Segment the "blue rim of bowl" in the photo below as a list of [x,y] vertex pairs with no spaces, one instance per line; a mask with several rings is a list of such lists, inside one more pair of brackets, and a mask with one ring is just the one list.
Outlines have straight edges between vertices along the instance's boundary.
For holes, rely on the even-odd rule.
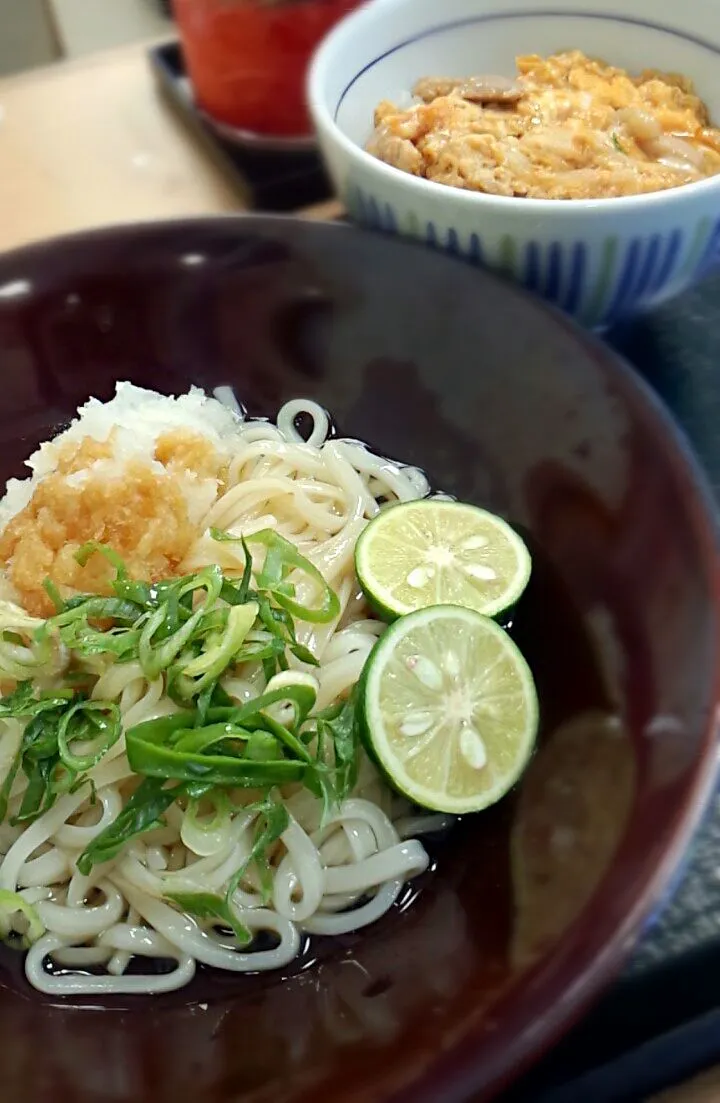
[[[659,32],[707,50],[720,58],[720,45],[676,28],[637,17],[599,12],[572,12],[565,9],[551,8],[474,16],[435,25],[402,40],[369,62],[347,83],[334,109],[329,104],[324,90],[325,73],[331,62],[336,41],[342,41],[358,27],[372,26],[378,14],[374,4],[364,6],[347,16],[330,32],[312,60],[308,78],[308,101],[317,129],[332,127],[335,131],[334,140],[340,144],[351,159],[390,180],[402,176],[405,187],[429,199],[448,189],[437,182],[402,173],[374,157],[342,130],[337,121],[337,115],[347,94],[361,77],[381,61],[407,46],[448,30],[497,21],[530,18],[579,18],[639,27]],[[714,176],[671,189],[635,195],[584,200],[579,199],[567,204],[559,204],[557,200],[525,198],[519,207],[518,198],[454,189],[453,202],[464,207],[492,206],[502,210],[513,206],[518,216],[536,218],[543,212],[554,214],[560,205],[565,219],[571,221],[604,216],[603,212],[611,209],[626,216],[631,212],[659,207],[667,214],[691,197],[715,196],[720,189],[720,176]]]
[[485,15],[473,16],[437,25],[409,37],[391,47],[366,64],[347,84],[340,96],[333,117],[335,122],[345,98],[356,82],[367,72],[383,60],[410,45],[441,33],[479,24],[502,21],[511,21],[528,18],[578,18],[636,26],[649,30],[654,30],[678,38],[705,49],[720,57],[720,45],[715,45],[696,35],[681,31],[663,24],[637,17],[598,12],[580,12],[574,13],[559,9],[527,10],[505,13],[490,13]]

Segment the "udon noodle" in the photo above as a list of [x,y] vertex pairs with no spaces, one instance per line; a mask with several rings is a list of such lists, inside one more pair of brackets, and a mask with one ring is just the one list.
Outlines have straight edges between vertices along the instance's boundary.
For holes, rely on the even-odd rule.
[[[178,708],[167,694],[163,675],[149,681],[139,662],[98,661],[91,699],[118,704],[124,733],[88,773],[93,783],[65,793],[32,823],[11,825],[20,808],[29,780],[19,771],[10,791],[7,816],[0,830],[0,912],[7,893],[17,894],[33,908],[44,932],[31,943],[26,958],[26,977],[35,988],[53,995],[160,993],[189,984],[199,964],[236,972],[280,969],[299,955],[306,935],[336,936],[372,924],[392,908],[405,882],[426,870],[429,856],[417,836],[446,827],[448,817],[419,814],[389,789],[363,754],[354,791],[328,813],[319,797],[296,783],[276,791],[290,818],[270,854],[271,891],[265,893],[256,867],[248,865],[231,899],[235,917],[254,936],[250,945],[241,945],[229,926],[211,915],[188,914],[171,901],[186,894],[219,894],[251,855],[256,829],[255,792],[239,791],[215,806],[181,799],[169,806],[160,824],[130,840],[114,857],[81,874],[77,856],[120,815],[138,784],[126,754],[124,732],[138,724],[172,714]],[[338,596],[341,611],[330,624],[296,622],[297,640],[319,660],[316,668],[290,657],[290,668],[316,680],[316,712],[348,697],[383,626],[364,603],[354,574],[353,553],[360,532],[384,504],[428,496],[429,484],[421,471],[391,463],[353,440],[333,439],[326,413],[315,402],[290,401],[279,412],[276,424],[243,418],[238,406],[237,440],[222,491],[201,521],[180,573],[218,564],[227,578],[241,578],[245,564],[242,546],[213,539],[211,529],[249,536],[268,527],[292,542],[319,571]],[[227,670],[221,685],[234,702],[249,702],[269,687],[261,662],[247,662]],[[0,779],[6,776],[22,737],[22,723],[12,718],[1,721]],[[5,933],[27,934],[28,916],[5,906]],[[17,616],[16,631],[26,631],[37,621]],[[233,394],[222,388],[216,397],[232,407]],[[23,650],[17,642],[1,646]]]

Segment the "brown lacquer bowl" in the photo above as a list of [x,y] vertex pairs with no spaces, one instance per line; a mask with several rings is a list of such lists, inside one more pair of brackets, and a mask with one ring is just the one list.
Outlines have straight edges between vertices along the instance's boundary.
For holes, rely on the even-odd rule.
[[425,468],[435,486],[503,513],[527,532],[535,557],[535,576],[512,627],[534,670],[543,707],[540,745],[522,785],[495,809],[466,821],[432,848],[433,869],[405,892],[395,910],[368,930],[335,941],[311,940],[285,975],[219,976],[203,971],[190,988],[172,996],[55,1005],[27,988],[20,958],[0,951],[0,1096],[9,1103],[287,1103],[434,1102],[489,1098],[566,1029],[604,984],[666,893],[713,781],[718,700],[718,535],[711,501],[696,463],[670,419],[639,379],[601,345],[509,286],[432,252],[338,226],[265,218],[230,218],[108,230],[35,246],[0,258],[0,478],[20,474],[22,460],[91,394],[108,398],[119,379],[170,392],[229,383],[253,414],[272,416],[292,396],[316,398],[331,411],[339,432],[368,441],[379,451]]

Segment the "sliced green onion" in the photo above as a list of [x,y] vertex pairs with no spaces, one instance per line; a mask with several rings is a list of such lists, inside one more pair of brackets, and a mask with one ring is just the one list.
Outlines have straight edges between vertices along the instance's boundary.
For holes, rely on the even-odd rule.
[[[311,675],[303,672],[293,671],[285,671],[276,675],[268,682],[263,697],[267,698],[271,695],[284,692],[287,696],[274,703],[290,705],[293,710],[293,719],[290,725],[292,729],[297,728],[311,712],[315,705],[319,686],[317,680]],[[276,717],[276,707],[270,706],[270,714]],[[264,705],[262,710],[267,711],[268,706]]]
[[[356,785],[358,776],[360,739],[356,703],[356,692],[354,689],[347,700],[324,711],[312,719],[310,726],[300,734],[301,739],[317,740],[316,757],[305,778],[305,785],[324,801],[323,824],[330,812],[337,808],[351,793]],[[332,755],[326,754],[329,746],[332,750]]]
[[165,787],[164,779],[146,778],[132,795],[116,819],[93,840],[77,860],[77,868],[81,874],[88,875],[93,866],[114,859],[129,840],[154,828],[162,825],[162,815],[184,791],[183,786]]
[[[179,595],[180,601],[184,598],[190,600],[193,593],[198,590],[205,589],[207,594],[204,606],[208,609],[214,605],[220,596],[224,582],[224,578],[221,568],[216,565],[209,565],[198,572],[176,581],[167,583],[168,588],[174,589],[179,586]],[[164,584],[158,584],[159,591]]]
[[101,632],[97,629],[90,628],[88,622],[78,620],[61,629],[60,637],[65,646],[83,656],[102,655],[113,655],[120,664],[137,657],[140,640],[140,633],[138,629],[129,629],[118,631]]
[[16,816],[10,820],[13,825],[29,822],[37,818],[50,809],[55,801],[57,795],[54,789],[53,784],[57,761],[55,758],[43,758],[33,762],[25,769],[28,779],[28,784],[24,792],[20,808]]
[[252,601],[246,604],[231,607],[227,613],[227,623],[224,632],[203,651],[201,655],[187,663],[182,669],[182,674],[186,677],[197,680],[195,684],[195,691],[201,690],[209,681],[217,679],[233,661],[240,650],[257,617],[258,605]]
[[[213,539],[226,542],[242,542],[247,554],[247,544],[259,544],[266,548],[265,562],[257,578],[257,588],[271,592],[277,604],[299,619],[307,622],[326,623],[335,619],[340,614],[340,605],[338,597],[325,580],[320,571],[287,540],[271,529],[264,529],[250,535],[246,538],[236,537],[217,529],[210,529]],[[294,600],[294,588],[287,583],[287,574],[296,569],[311,580],[319,592],[321,599],[318,607],[305,606]]]
[[210,611],[219,598],[224,580],[220,567],[210,566],[194,575],[180,581],[179,589],[175,590],[179,603],[185,599],[192,600],[193,593],[200,589],[206,589],[206,597],[203,603],[189,618],[183,625],[158,644],[153,641],[166,620],[166,608],[162,605],[150,615],[141,632],[138,653],[139,660],[147,677],[152,680],[169,667],[192,638],[201,624],[206,613]]
[[65,603],[58,588],[48,576],[43,582],[43,587],[53,604],[57,613],[62,612],[65,606]]
[[117,552],[110,546],[97,541],[87,541],[75,554],[75,560],[83,568],[95,553],[103,555],[116,570],[118,578],[127,578],[127,571],[124,562]]
[[[243,604],[248,600],[252,578],[253,560],[244,537],[240,537],[245,557],[245,565],[242,578],[239,587],[226,580],[220,596],[230,605]],[[212,537],[219,541],[236,542],[237,538],[216,529],[211,529]]]
[[170,741],[172,749],[182,753],[201,754],[218,744],[231,745],[233,741],[245,741],[250,738],[251,732],[235,724],[226,722],[220,722],[177,732]]
[[[317,696],[317,683],[298,672],[274,676],[287,679],[261,695],[232,710],[232,722],[238,725],[248,726],[248,722],[264,714],[269,707],[280,702],[292,704],[294,711],[293,727],[300,727],[314,706]],[[213,709],[208,718],[213,719]]]
[[[100,761],[121,735],[122,727],[120,709],[116,704],[103,701],[79,701],[63,715],[59,725],[57,741],[60,758],[68,770],[76,772],[87,771]],[[78,742],[85,745],[82,753],[76,753],[71,748],[71,744]]]
[[[8,766],[0,792],[0,822],[4,821],[7,815],[9,799],[15,779],[19,771],[22,759],[22,748],[23,732],[21,726],[17,725],[15,730],[6,729],[2,736],[4,753],[10,752]],[[13,741],[12,746],[8,745],[11,738]]]
[[198,781],[224,787],[255,788],[285,784],[302,780],[306,766],[302,761],[281,760],[260,762],[229,755],[194,753],[182,751],[138,737],[135,729],[128,732],[126,736],[128,760],[133,771],[151,777],[193,782]]
[[184,625],[158,645],[153,646],[153,638],[165,619],[165,608],[161,607],[151,614],[142,631],[138,647],[138,657],[146,677],[152,682],[173,662],[192,637],[200,623],[204,614],[204,608],[198,609]]
[[252,942],[253,937],[249,929],[239,922],[231,904],[227,899],[208,893],[179,893],[175,892],[166,895],[165,899],[176,906],[182,911],[197,918],[217,921],[232,930],[240,947],[247,947]]
[[0,718],[21,716],[33,712],[36,700],[34,696],[33,684],[31,680],[26,680],[19,683],[12,693],[0,698]]
[[[272,606],[265,595],[258,595],[258,601],[260,608],[259,616],[266,629],[275,637],[282,642],[283,650],[288,647],[293,655],[306,664],[318,667],[318,661],[309,649],[298,643],[293,620],[289,613],[284,609]],[[287,661],[283,665],[287,670]]]
[[[169,741],[176,733],[193,727],[196,719],[196,712],[185,710],[171,715],[143,722],[130,729],[128,733],[137,733],[142,738],[149,738],[155,741]],[[231,715],[234,710],[226,709],[223,714]]]
[[[249,540],[267,547],[266,559],[257,581],[260,589],[270,590],[278,604],[300,620],[317,623],[326,623],[335,619],[340,613],[340,603],[336,594],[327,583],[319,570],[309,560],[302,556],[294,545],[272,530],[266,529],[252,535]],[[294,600],[293,592],[289,587],[286,591],[279,587],[284,583],[286,573],[292,568],[309,577],[318,588],[321,598],[320,606],[316,608],[305,606]]]
[[58,755],[57,738],[59,724],[64,711],[60,709],[54,709],[43,712],[39,712],[29,720],[24,730],[23,737],[23,754],[29,760],[34,762],[43,759],[57,759]]
[[270,716],[264,713],[263,717],[266,728],[276,739],[279,743],[284,744],[294,757],[309,764],[313,762],[313,758],[304,743],[295,735],[279,722],[275,720]]
[[22,935],[22,945],[24,949],[28,948],[44,934],[45,928],[36,909],[19,894],[6,890],[0,890],[0,938],[6,940],[10,937],[13,930],[17,931],[17,918],[20,914],[26,922],[27,928]]
[[[209,709],[208,714],[209,724],[201,728],[193,728],[185,721],[178,721],[178,717],[168,717],[138,725],[126,733],[127,754],[132,770],[148,776],[229,787],[252,788],[279,785],[302,780],[309,757],[305,747],[298,743],[303,756],[296,761],[274,758],[264,761],[226,753],[207,754],[207,749],[215,745],[226,746],[233,739],[243,741],[248,738],[245,721],[261,727],[270,722],[262,713],[263,706],[288,698],[290,690],[283,689],[261,697],[241,708]],[[283,729],[285,742],[295,745],[290,733]]]
[[113,593],[119,598],[133,603],[145,610],[156,607],[158,603],[156,589],[149,583],[132,579],[122,576],[115,579],[112,584]]
[[262,761],[271,761],[283,757],[282,747],[275,736],[265,731],[259,729],[250,733],[247,742],[245,753],[247,759]]
[[142,609],[133,603],[114,597],[91,596],[83,599],[82,604],[74,604],[69,608],[51,618],[48,623],[51,627],[61,628],[79,621],[98,620],[110,620],[130,626],[134,625],[142,613]]
[[54,658],[52,641],[44,635],[45,623],[37,618],[30,616],[22,609],[10,602],[0,601],[0,678],[18,682],[22,682],[42,672],[43,668],[51,664]]
[[260,877],[262,893],[266,902],[271,898],[272,888],[267,853],[287,829],[290,823],[290,819],[286,805],[269,797],[255,807],[259,814],[256,826],[254,844],[247,858],[229,881],[226,896],[227,904],[231,906],[234,893],[251,865],[255,864]]
[[212,789],[202,799],[212,807],[212,814],[200,816],[201,799],[190,799],[184,815],[180,833],[183,843],[194,853],[202,857],[210,856],[225,848],[231,840],[232,825],[231,804],[225,791]]

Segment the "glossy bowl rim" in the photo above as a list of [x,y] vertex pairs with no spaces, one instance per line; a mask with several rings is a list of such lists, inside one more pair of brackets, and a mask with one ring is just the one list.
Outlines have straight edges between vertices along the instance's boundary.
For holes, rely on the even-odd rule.
[[[617,976],[634,949],[648,920],[656,909],[667,903],[682,877],[690,843],[707,814],[720,778],[720,756],[716,753],[720,731],[720,668],[717,664],[709,696],[710,711],[694,768],[690,789],[676,816],[672,835],[661,861],[645,878],[633,904],[602,949],[573,980],[566,993],[545,1012],[541,1024],[534,1027],[535,1037],[531,1046],[518,1037],[509,1051],[505,1050],[502,1061],[505,1070],[490,1081],[492,1095],[508,1087],[567,1034]],[[700,559],[705,565],[715,613],[714,651],[720,659],[720,507],[705,471],[686,432],[657,393],[625,357],[604,343],[598,335],[583,328],[575,319],[516,285],[512,285],[522,296],[530,298],[563,325],[592,358],[613,363],[612,373],[635,390],[641,407],[662,430],[670,464],[684,474],[695,523]],[[458,1078],[464,1074],[465,1084],[452,1096],[436,1064],[427,1070],[422,1086],[425,1090],[432,1084],[436,1097],[447,1103],[466,1103],[469,1097],[465,1089],[468,1084],[473,1091],[473,1034],[462,1038],[452,1050]],[[409,1095],[402,1103],[413,1103]],[[412,248],[424,247],[409,241]]]
[[[720,201],[720,175],[665,190],[627,196],[563,200],[494,195],[452,187],[404,172],[379,160],[349,138],[334,118],[338,107],[329,103],[325,88],[327,75],[335,64],[335,55],[358,31],[377,23],[388,9],[403,6],[408,0],[376,0],[350,13],[334,26],[313,55],[306,80],[308,105],[321,140],[324,135],[337,144],[350,159],[389,184],[404,188],[421,199],[438,199],[443,193],[447,200],[471,211],[478,211],[483,207],[500,211],[514,210],[520,218],[519,208],[527,212],[527,217],[535,218],[557,212],[565,219],[602,218],[606,212],[621,212],[630,216],[652,209],[657,217],[673,214],[689,199],[703,200],[716,194]],[[462,19],[429,26],[421,35],[407,36],[377,58],[376,62],[419,37],[431,37],[438,31],[470,20]],[[345,93],[370,63],[366,63],[349,81]],[[608,13],[606,21],[622,23],[621,17]],[[543,13],[529,11],[521,14],[542,18]]]
[[[654,869],[647,871],[635,892],[634,902],[595,957],[586,959],[584,968],[575,972],[562,994],[533,1025],[532,1040],[519,1033],[510,1048],[506,1046],[489,1077],[481,1077],[474,1048],[479,1032],[472,1028],[443,1053],[437,1055],[412,1083],[391,1096],[398,1103],[413,1103],[422,1091],[422,1101],[440,1099],[445,1103],[464,1103],[479,1089],[483,1100],[507,1086],[562,1038],[614,978],[632,950],[649,915],[664,900],[681,872],[687,847],[708,808],[720,770],[715,748],[720,727],[720,662],[707,692],[710,711],[683,803],[678,808],[666,850]],[[661,431],[669,461],[687,487],[698,559],[706,569],[715,621],[713,639],[715,656],[720,657],[720,513],[707,476],[686,434],[649,383],[624,358],[563,313],[515,285],[506,285],[514,295],[532,301],[537,309],[552,316],[593,359],[612,365],[609,372],[636,394],[634,404]],[[254,224],[259,232],[288,225],[348,236],[367,236],[369,232],[347,223],[302,219],[287,214],[227,213],[124,222],[80,230],[33,241],[0,253],[0,267],[67,247],[106,240],[120,243],[135,240],[141,247],[143,237],[186,230],[200,231],[214,226]],[[393,248],[428,251],[418,242],[394,239]],[[441,263],[457,265],[463,262],[440,254]],[[0,995],[0,1000],[14,998],[10,992]],[[386,235],[374,235],[387,242]]]

